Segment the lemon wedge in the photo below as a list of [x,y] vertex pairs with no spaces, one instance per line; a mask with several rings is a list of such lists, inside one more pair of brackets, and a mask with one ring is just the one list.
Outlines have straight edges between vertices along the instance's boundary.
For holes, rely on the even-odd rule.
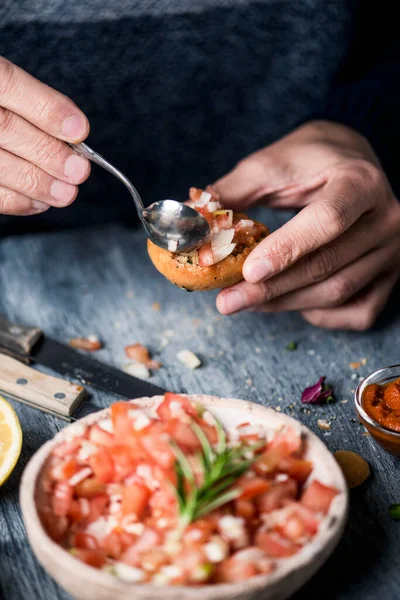
[[13,470],[17,462],[21,452],[22,442],[22,432],[17,415],[12,407],[4,398],[0,396],[0,486],[5,482]]

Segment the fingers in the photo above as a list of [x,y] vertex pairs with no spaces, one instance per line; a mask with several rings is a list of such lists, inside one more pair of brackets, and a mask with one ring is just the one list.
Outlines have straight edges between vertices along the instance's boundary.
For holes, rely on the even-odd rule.
[[253,310],[260,312],[293,311],[302,311],[307,309],[328,308],[342,305],[364,288],[381,274],[384,269],[395,261],[400,249],[397,244],[390,247],[386,247],[375,250],[357,261],[340,270],[331,277],[320,283],[309,286],[284,295],[271,301],[254,306]]
[[3,150],[0,150],[0,186],[7,188],[22,195],[52,206],[60,207],[69,205],[76,198],[78,191],[77,186],[59,180],[54,178],[32,164]]
[[64,181],[76,184],[82,183],[90,175],[90,161],[74,153],[68,145],[45,133],[18,115],[12,112],[0,107],[0,147],[34,164],[55,177]]
[[[364,216],[341,236],[332,242],[298,260],[294,265],[264,282],[249,285],[261,285],[263,290],[263,301],[269,302],[293,291],[308,287],[326,279],[347,265],[388,241],[392,235],[398,235],[400,220],[400,209],[396,215],[392,212],[387,216],[382,215],[379,221],[374,214]],[[371,231],[375,232],[371,236]]]
[[0,214],[16,216],[29,216],[45,212],[50,206],[47,204],[32,199],[4,187],[0,187]]
[[312,310],[302,312],[302,316],[311,324],[318,327],[332,329],[364,331],[372,327],[376,319],[386,304],[395,285],[399,277],[398,271],[381,275],[374,283],[366,293],[342,306],[336,308]]
[[0,106],[5,108],[19,115],[45,132],[56,138],[73,142],[83,141],[89,132],[89,123],[86,117],[70,99],[39,81],[4,58],[0,56]]
[[243,272],[244,278],[251,283],[258,283],[283,271],[298,261],[303,257],[334,240],[350,228],[357,219],[371,208],[373,204],[368,188],[360,178],[356,181],[356,174],[351,175],[347,174],[334,177],[320,192],[320,199],[307,206],[287,223],[271,234],[254,249],[244,263]]

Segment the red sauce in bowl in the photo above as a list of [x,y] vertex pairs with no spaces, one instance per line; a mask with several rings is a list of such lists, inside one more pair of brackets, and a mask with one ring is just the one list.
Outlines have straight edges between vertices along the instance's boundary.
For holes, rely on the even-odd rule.
[[385,428],[395,432],[400,432],[400,378],[382,385],[376,383],[368,385],[365,389],[362,395],[362,405],[366,413],[378,424]]

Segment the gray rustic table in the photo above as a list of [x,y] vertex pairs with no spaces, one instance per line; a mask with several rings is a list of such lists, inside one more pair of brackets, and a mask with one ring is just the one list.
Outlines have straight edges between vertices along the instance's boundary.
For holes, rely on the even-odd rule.
[[[366,484],[351,492],[351,509],[347,530],[336,552],[315,578],[295,596],[295,600],[314,598],[353,600],[397,600],[400,596],[400,571],[398,567],[400,524],[390,520],[386,511],[391,503],[400,501],[399,463],[383,453],[355,420],[352,398],[358,379],[379,367],[400,362],[400,316],[396,311],[396,298],[376,328],[365,334],[320,331],[306,324],[295,314],[270,315],[242,314],[229,318],[220,317],[215,308],[215,293],[188,294],[172,286],[153,269],[146,254],[144,234],[140,231],[133,232],[115,224],[103,228],[5,239],[0,244],[0,313],[12,319],[39,326],[56,339],[67,341],[71,336],[97,333],[106,344],[97,357],[114,365],[125,364],[124,345],[142,341],[165,365],[152,380],[169,390],[215,394],[246,399],[292,414],[318,434],[331,450],[348,449],[361,453],[370,463],[373,475]],[[11,478],[0,490],[0,595],[7,600],[68,600],[69,596],[45,573],[31,552],[26,536],[18,502],[18,490],[22,470],[34,451],[64,426],[64,422],[14,402],[24,433],[22,456]],[[323,374],[333,384],[337,402],[325,407],[311,407],[308,415],[300,403],[301,389],[317,380]],[[204,367],[191,372],[176,361],[176,352],[187,347],[203,358]],[[105,407],[113,398],[105,393],[93,392],[94,400]],[[317,425],[318,418],[326,418],[332,425],[330,432],[322,432]],[[368,358],[367,365],[352,371],[349,362]],[[297,351],[289,351],[285,348],[291,340],[298,343]]]

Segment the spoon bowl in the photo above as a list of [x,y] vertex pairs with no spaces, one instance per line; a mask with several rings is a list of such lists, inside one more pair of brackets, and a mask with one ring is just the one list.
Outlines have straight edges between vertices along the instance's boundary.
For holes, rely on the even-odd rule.
[[188,252],[194,250],[205,243],[208,239],[210,233],[210,229],[206,220],[202,215],[192,208],[186,205],[170,199],[166,199],[152,204],[142,212],[142,222],[151,240],[157,245],[161,247],[177,253]]
[[99,154],[83,143],[69,145],[75,152],[87,158],[117,177],[128,189],[132,197],[139,217],[150,240],[159,247],[178,253],[186,253],[196,249],[207,241],[210,233],[210,228],[206,219],[194,209],[184,204],[170,199],[158,201],[145,208],[139,193],[127,177]]

